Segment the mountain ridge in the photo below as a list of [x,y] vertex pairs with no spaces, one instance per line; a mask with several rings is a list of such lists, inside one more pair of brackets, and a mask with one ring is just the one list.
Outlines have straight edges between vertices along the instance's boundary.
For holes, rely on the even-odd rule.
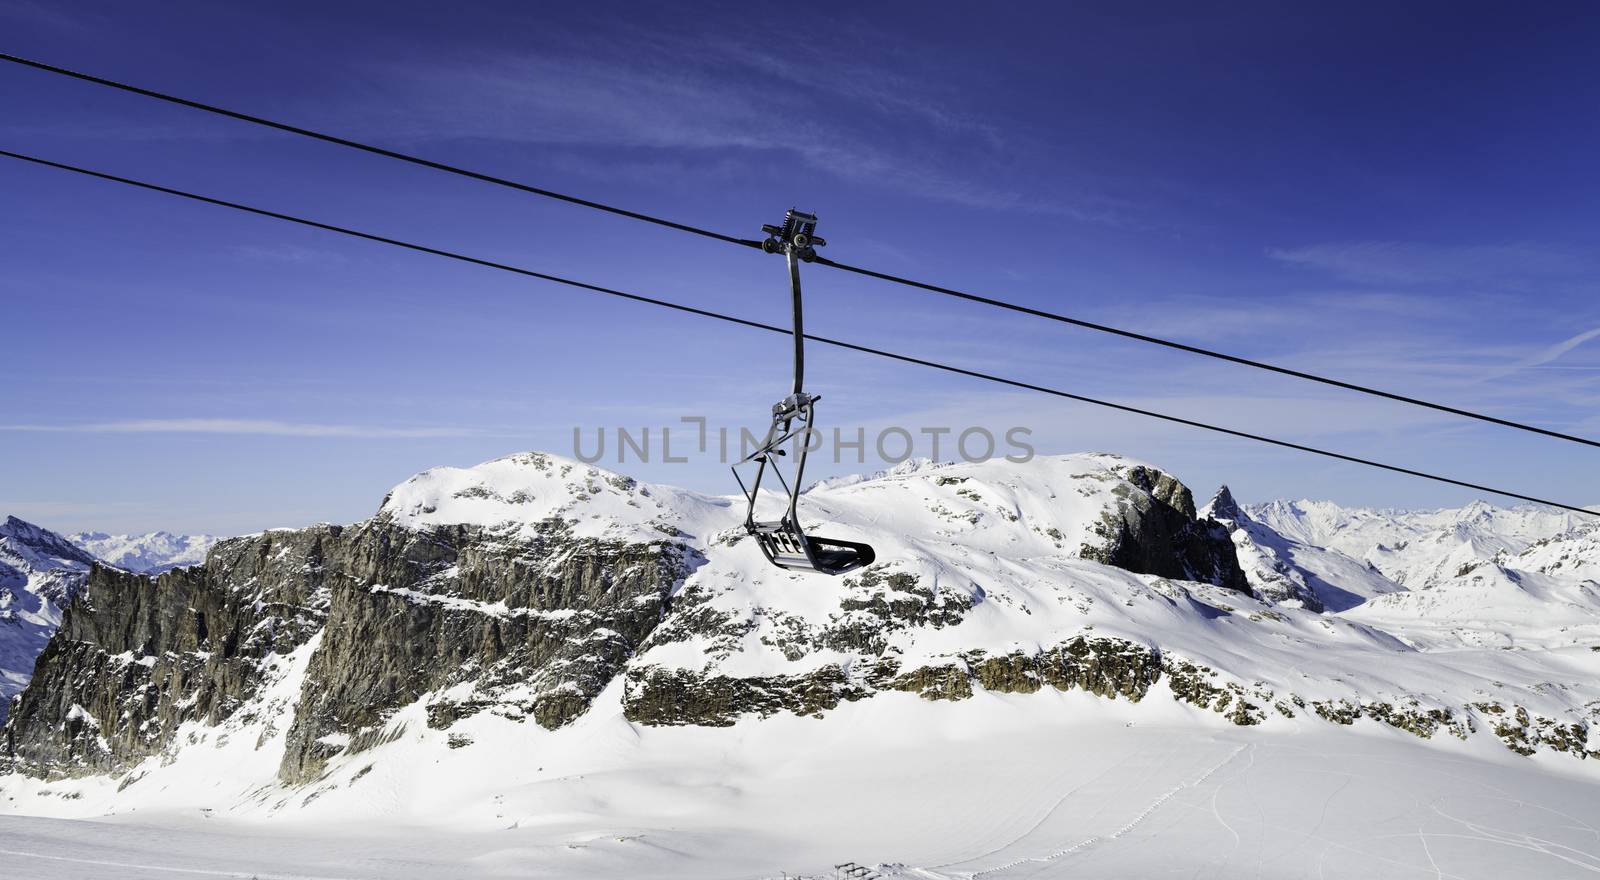
[[[1559,603],[1568,616],[1515,619],[1492,640],[1464,619],[1438,625],[1438,608],[1386,596],[1414,596],[1364,559],[1277,533],[1224,491],[1198,511],[1187,486],[1151,465],[1105,454],[1044,457],[1024,465],[1001,462],[930,464],[814,486],[801,503],[806,523],[873,543],[881,562],[845,579],[772,570],[741,531],[742,510],[731,501],[655,485],[546,453],[518,453],[471,468],[432,468],[395,487],[368,521],[271,532],[220,541],[202,565],[150,577],[97,568],[86,599],[75,601],[2,737],[13,774],[0,783],[35,809],[57,789],[86,793],[85,809],[123,810],[187,782],[218,753],[254,770],[227,809],[273,813],[345,809],[368,769],[387,761],[448,760],[455,750],[518,726],[547,748],[579,748],[567,732],[607,724],[709,731],[791,716],[828,719],[856,701],[962,702],[999,694],[1084,693],[1106,702],[1169,703],[1229,725],[1377,725],[1425,738],[1492,738],[1514,751],[1592,756],[1597,689],[1572,671],[1596,665],[1600,615],[1588,578],[1600,559],[1588,533],[1533,539],[1524,527],[1494,549],[1522,593],[1464,574],[1435,583],[1436,595],[1526,595],[1532,603]],[[1394,527],[1423,533],[1432,520]]]
[[10,515],[0,526],[0,724],[5,723],[12,698],[22,691],[31,678],[34,661],[58,627],[64,607],[81,591],[98,559],[60,535]]

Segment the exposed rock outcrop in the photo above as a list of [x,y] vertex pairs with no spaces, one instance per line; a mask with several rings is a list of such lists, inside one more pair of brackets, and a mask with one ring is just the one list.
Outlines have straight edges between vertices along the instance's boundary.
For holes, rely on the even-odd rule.
[[1225,484],[1220,486],[1210,501],[1201,512],[1202,515],[1226,524],[1236,523],[1246,516],[1244,510],[1238,503],[1228,486]]
[[154,578],[96,566],[85,591],[69,604],[60,628],[38,659],[33,681],[20,697],[3,733],[4,754],[27,772],[50,777],[122,770],[167,748],[184,722],[218,723],[248,700],[260,684],[269,656],[288,654],[320,630],[327,608],[325,561],[342,547],[343,529],[334,525],[296,531],[277,531],[223,542],[213,549],[205,566],[170,571]]
[[[661,619],[672,591],[702,558],[660,516],[661,503],[635,481],[532,453],[490,464],[530,474],[541,482],[499,494],[473,481],[473,471],[432,471],[397,488],[376,518],[356,526],[282,530],[221,542],[203,565],[151,578],[98,567],[86,594],[75,601],[38,663],[38,677],[2,736],[6,759],[24,771],[43,777],[119,771],[168,748],[183,723],[218,724],[251,700],[274,663],[318,636],[292,716],[272,720],[287,732],[279,776],[292,784],[315,779],[332,755],[363,750],[389,736],[381,728],[396,710],[426,698],[428,723],[441,728],[483,710],[556,728],[583,713]],[[451,501],[552,513],[542,518],[470,525],[433,522],[438,507]],[[618,511],[603,517],[584,508]],[[636,525],[613,528],[631,515]]]
[[429,710],[440,726],[486,708],[555,728],[582,713],[660,619],[667,596],[692,565],[693,553],[678,543],[634,545],[568,537],[558,521],[536,539],[505,540],[476,527],[402,528],[381,519],[354,528],[325,526],[224,541],[213,550],[205,566],[172,571],[153,578],[97,567],[87,595],[71,605],[61,628],[38,662],[37,685],[27,691],[5,733],[5,753],[30,772],[49,776],[122,770],[166,748],[183,722],[217,723],[248,701],[259,687],[267,657],[286,655],[321,633],[293,719],[278,720],[290,729],[281,772],[287,782],[314,780],[329,755],[359,749],[394,710],[435,692],[456,688]]
[[570,536],[561,521],[547,523],[533,535],[508,536],[475,526],[440,526],[421,531],[400,528],[382,517],[355,530],[333,580],[331,609],[321,644],[313,656],[279,775],[288,783],[314,780],[329,757],[347,749],[357,751],[395,710],[430,695],[429,724],[441,728],[488,708],[506,717],[558,728],[583,713],[661,619],[669,593],[687,574],[697,556],[681,543],[631,544]]
[[1142,699],[1162,675],[1161,655],[1156,649],[1120,639],[1078,637],[1043,651],[991,655],[982,650],[968,651],[947,661],[902,671],[900,661],[889,657],[854,669],[830,663],[803,674],[743,678],[638,665],[629,671],[625,684],[623,708],[628,719],[642,724],[728,726],[744,715],[768,716],[782,712],[814,717],[847,701],[860,700],[882,690],[909,691],[929,700],[969,699],[977,688],[999,693],[1034,693],[1046,687],[1061,691],[1083,690],[1108,698]]
[[1128,481],[1115,490],[1122,501],[1115,509],[1106,511],[1094,528],[1104,543],[1083,545],[1081,557],[1140,573],[1209,583],[1245,593],[1250,589],[1227,529],[1213,520],[1197,518],[1191,491],[1176,478],[1143,464],[1112,468]]

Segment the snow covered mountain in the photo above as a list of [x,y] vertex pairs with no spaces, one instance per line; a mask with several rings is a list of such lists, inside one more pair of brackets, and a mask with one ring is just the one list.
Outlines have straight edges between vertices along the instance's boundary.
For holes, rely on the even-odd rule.
[[1313,610],[1342,611],[1359,605],[1373,597],[1404,589],[1363,560],[1317,542],[1303,530],[1285,529],[1281,531],[1239,506],[1225,485],[1200,513],[1229,527],[1241,563],[1257,596],[1277,604],[1293,604]]
[[1224,488],[1204,512],[1228,523],[1247,575],[1258,594],[1281,601],[1301,601],[1378,627],[1414,646],[1451,647],[1558,648],[1600,637],[1600,520],[1528,506],[1500,510],[1478,501],[1458,510],[1392,511],[1340,507],[1326,502],[1283,502],[1240,508]]
[[1480,501],[1458,509],[1415,511],[1344,508],[1330,502],[1277,501],[1248,508],[1250,517],[1283,537],[1304,545],[1334,550],[1356,559],[1366,561],[1395,583],[1410,589],[1425,589],[1452,577],[1463,567],[1503,552],[1520,553],[1536,542],[1593,528],[1597,518],[1532,506],[1502,509]]
[[139,535],[116,535],[99,532],[83,532],[68,536],[71,541],[95,557],[124,570],[140,573],[155,574],[177,567],[202,564],[207,552],[219,539],[214,535],[176,535],[163,530]]
[[[151,577],[101,568],[68,613],[0,737],[12,774],[0,778],[0,811],[78,815],[198,808],[240,818],[342,821],[353,815],[466,829],[572,827],[567,846],[590,846],[597,825],[622,842],[637,829],[727,828],[759,792],[852,793],[821,811],[774,799],[759,815],[763,836],[799,821],[813,840],[853,839],[854,827],[873,827],[919,853],[921,878],[1031,876],[1009,852],[1057,815],[1048,804],[993,816],[958,813],[938,833],[873,823],[871,816],[925,809],[932,793],[1015,777],[1007,763],[1056,760],[997,746],[1104,721],[1072,744],[1110,755],[1147,736],[1122,729],[1284,732],[1321,745],[1378,737],[1497,766],[1532,755],[1546,773],[1577,777],[1600,749],[1600,529],[1533,509],[1382,513],[1301,502],[1241,507],[1225,489],[1199,512],[1187,487],[1156,467],[1106,454],[964,464],[911,463],[870,478],[820,483],[802,502],[808,528],[875,546],[878,563],[843,579],[774,570],[739,527],[744,511],[734,501],[646,483],[556,456],[527,452],[468,468],[434,468],[395,487],[370,520],[224,539],[201,565]],[[1241,754],[1247,740],[1218,751],[1214,738],[1172,764],[1188,780],[1094,839],[1110,841]],[[549,872],[628,876],[627,862],[553,862]],[[1121,788],[1159,772],[1130,755],[1139,773],[1108,776]],[[1041,849],[1024,868],[1090,845]]]
[[15,517],[8,517],[0,527],[0,723],[4,723],[11,700],[30,680],[35,660],[59,625],[63,608],[84,586],[95,557],[60,536]]

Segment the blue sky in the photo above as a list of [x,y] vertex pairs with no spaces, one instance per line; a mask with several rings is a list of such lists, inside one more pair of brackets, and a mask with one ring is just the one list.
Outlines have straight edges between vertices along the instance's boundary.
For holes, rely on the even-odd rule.
[[[753,5],[531,4],[71,4],[0,0],[4,50],[751,237],[791,205],[818,212],[831,257],[1582,434],[1600,436],[1600,320],[1597,191],[1600,14],[1585,4],[1330,4],[1316,11],[1299,4],[986,4]],[[387,488],[419,470],[534,448],[570,453],[573,429],[676,425],[682,415],[756,427],[788,381],[782,339],[11,162],[0,163],[0,287],[9,375],[0,392],[0,508],[57,529],[236,531],[369,516]],[[778,259],[7,65],[0,73],[4,147],[781,324],[786,318],[785,276]],[[813,332],[1581,504],[1600,501],[1595,452],[814,268],[806,274]],[[837,351],[812,350],[809,374],[825,426],[1028,426],[1039,452],[1113,450],[1162,464],[1204,495],[1225,481],[1246,501],[1289,495],[1387,507],[1461,504],[1474,494]],[[611,467],[715,493],[733,490],[714,458]]]

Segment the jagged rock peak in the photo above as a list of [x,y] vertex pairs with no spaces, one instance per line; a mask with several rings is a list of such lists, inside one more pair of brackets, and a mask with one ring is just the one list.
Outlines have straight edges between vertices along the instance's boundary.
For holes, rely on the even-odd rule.
[[1200,512],[1200,516],[1227,522],[1236,522],[1246,517],[1233,495],[1229,487],[1225,484],[1220,486],[1211,500]]

